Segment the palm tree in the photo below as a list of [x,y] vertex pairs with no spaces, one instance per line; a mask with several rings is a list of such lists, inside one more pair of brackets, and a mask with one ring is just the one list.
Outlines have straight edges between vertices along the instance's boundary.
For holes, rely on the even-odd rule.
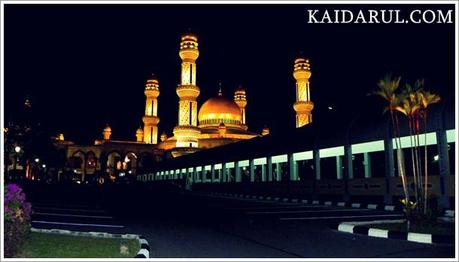
[[418,192],[418,173],[417,156],[415,151],[416,143],[416,139],[413,139],[414,129],[414,122],[415,116],[419,110],[419,105],[416,103],[415,94],[413,90],[409,84],[406,84],[404,90],[399,96],[401,101],[399,105],[395,107],[395,110],[402,113],[407,117],[408,121],[408,127],[410,134],[410,143],[412,170],[413,174],[414,188],[414,195],[417,203],[419,199]]
[[401,103],[395,109],[400,112],[406,116],[408,120],[409,131],[410,135],[410,146],[412,163],[412,167],[414,186],[414,190],[416,202],[419,202],[420,196],[419,197],[420,185],[420,169],[418,149],[419,147],[419,140],[417,140],[415,135],[418,134],[417,121],[421,105],[418,98],[417,92],[408,84],[406,84],[404,89],[400,96]]
[[401,142],[400,137],[399,122],[398,117],[396,113],[396,109],[400,102],[400,98],[396,92],[399,87],[401,77],[393,77],[388,74],[377,83],[378,89],[372,93],[381,97],[388,102],[388,106],[386,107],[384,112],[389,111],[390,113],[393,129],[392,129],[396,144],[397,156],[397,169],[399,177],[401,177],[405,199],[405,203],[409,203],[409,196],[407,186],[403,154],[403,152],[401,149]]
[[434,103],[438,103],[441,99],[441,97],[428,91],[421,90],[419,93],[420,101],[421,101],[422,111],[421,117],[423,118],[424,126],[424,214],[427,214],[427,192],[428,186],[427,188],[428,180],[428,167],[427,144],[427,127],[428,111],[428,107]]

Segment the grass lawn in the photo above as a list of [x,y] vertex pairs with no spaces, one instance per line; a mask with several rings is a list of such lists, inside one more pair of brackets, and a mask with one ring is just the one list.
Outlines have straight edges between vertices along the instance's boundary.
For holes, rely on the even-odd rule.
[[[454,223],[438,223],[434,225],[423,225],[411,224],[409,232],[420,233],[432,234],[441,235],[454,235],[455,230],[454,227]],[[395,223],[379,224],[369,225],[369,227],[389,230],[396,231],[407,232],[407,227],[406,223]]]
[[[139,250],[140,246],[137,240],[133,239],[107,238],[100,238],[72,236],[31,232],[22,249],[16,256],[22,258],[133,258]],[[120,248],[122,242],[128,247],[128,254],[120,254]]]

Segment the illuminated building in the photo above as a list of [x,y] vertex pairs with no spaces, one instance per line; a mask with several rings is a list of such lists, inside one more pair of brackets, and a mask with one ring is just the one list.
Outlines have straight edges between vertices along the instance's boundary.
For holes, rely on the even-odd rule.
[[[159,88],[159,84],[157,78],[154,76],[148,80],[146,84],[144,94],[145,92],[146,99],[145,114],[143,118],[144,128],[142,136],[143,136],[143,141],[148,144],[157,144],[158,134],[158,129],[159,117],[157,116],[158,110],[158,97],[160,93]],[[139,134],[137,130],[136,136],[139,137],[140,133]],[[139,141],[139,139],[136,140]]]
[[159,79],[154,75],[146,81],[144,92],[146,98],[144,115],[142,119],[143,127],[139,127],[135,132],[134,141],[116,140],[112,139],[112,129],[108,125],[103,129],[102,138],[95,140],[94,145],[77,145],[63,139],[59,143],[62,147],[66,147],[68,162],[74,173],[84,180],[99,172],[108,174],[108,178],[112,180],[130,174],[134,175],[140,169],[150,167],[152,163],[165,158],[180,156],[202,150],[220,146],[269,134],[269,129],[264,128],[261,135],[248,131],[248,124],[246,118],[247,95],[245,90],[240,86],[234,91],[233,99],[225,97],[221,87],[217,95],[206,100],[199,109],[198,104],[198,98],[201,93],[196,81],[197,60],[199,56],[198,39],[194,34],[183,34],[180,41],[179,54],[181,61],[181,76],[180,83],[176,88],[176,93],[179,99],[178,106],[178,119],[177,124],[173,130],[173,136],[168,137],[163,129],[158,142],[158,125],[160,121],[158,115]]
[[293,75],[296,81],[296,101],[293,106],[296,113],[296,127],[298,128],[306,125],[312,122],[312,112],[314,105],[310,98],[310,86],[309,79],[311,75],[309,60],[304,58],[297,58],[294,63]]
[[69,174],[74,177],[82,181],[105,181],[131,177],[139,171],[144,171],[150,169],[156,162],[160,161],[163,154],[162,150],[158,149],[156,145],[148,144],[143,141],[143,128],[136,129],[136,137],[135,141],[116,140],[112,138],[112,129],[108,124],[103,130],[102,135],[102,139],[96,139],[93,145],[81,145],[65,140],[63,134],[58,136],[54,142],[56,147],[65,151],[67,161],[65,173],[59,179],[68,179]]

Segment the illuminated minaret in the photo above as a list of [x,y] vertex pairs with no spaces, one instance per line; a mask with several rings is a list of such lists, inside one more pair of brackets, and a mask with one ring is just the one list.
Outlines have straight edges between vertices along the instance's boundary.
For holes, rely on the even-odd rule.
[[312,101],[310,101],[310,86],[309,79],[311,75],[309,60],[304,58],[295,59],[293,75],[296,80],[296,101],[293,106],[293,107],[296,112],[296,127],[298,128],[308,124],[312,122],[312,116],[311,112],[313,109],[314,105]]
[[136,131],[136,142],[144,142],[143,138],[144,136],[143,137],[144,132],[140,126]]
[[103,130],[103,139],[106,140],[110,140],[110,137],[112,133],[112,131],[109,125],[107,124],[105,128]]
[[245,107],[247,106],[246,91],[241,87],[243,86],[239,86],[235,91],[234,96],[234,100],[235,102],[239,107],[241,111],[242,117],[242,124],[245,129],[247,129],[246,118],[246,112]]
[[196,60],[199,56],[198,43],[197,37],[192,34],[184,34],[181,38],[179,55],[182,61],[181,68],[181,81],[176,90],[179,100],[178,126],[174,128],[173,132],[176,139],[176,147],[183,148],[198,148],[198,137],[200,134],[200,130],[197,126],[197,98],[200,94],[200,90],[198,86],[196,86]]
[[147,80],[144,93],[145,93],[146,99],[145,114],[143,118],[144,127],[143,136],[143,142],[150,144],[157,144],[158,134],[158,128],[157,126],[160,120],[157,115],[158,111],[158,101],[157,99],[160,93],[159,88],[159,84],[157,79],[154,75],[149,79]]

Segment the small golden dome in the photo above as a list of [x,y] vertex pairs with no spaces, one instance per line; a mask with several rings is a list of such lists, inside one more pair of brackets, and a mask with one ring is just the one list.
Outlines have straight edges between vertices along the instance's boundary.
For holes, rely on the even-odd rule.
[[239,107],[235,102],[220,95],[209,99],[201,106],[198,116],[200,126],[219,126],[221,122],[226,125],[238,126],[241,125],[242,118],[241,111]]
[[136,134],[143,134],[144,132],[142,128],[140,127],[136,130]]

